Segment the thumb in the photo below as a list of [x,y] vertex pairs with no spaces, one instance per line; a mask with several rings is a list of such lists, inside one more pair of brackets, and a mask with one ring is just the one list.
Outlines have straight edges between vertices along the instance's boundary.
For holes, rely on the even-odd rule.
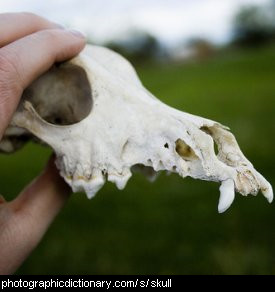
[[42,174],[38,177],[20,193],[20,194],[12,203],[16,209],[20,209],[24,214],[29,215],[36,224],[38,228],[47,228],[52,221],[66,202],[69,197],[70,192],[71,192],[69,187],[60,176],[56,167],[54,163],[55,156],[52,156],[49,161],[45,169]]
[[2,200],[0,216],[2,214],[0,225],[0,274],[7,274],[12,273],[18,268],[37,245],[45,233],[51,223],[63,206],[69,197],[70,189],[59,175],[54,163],[54,157],[51,157],[43,173],[21,192],[21,193],[15,200],[6,203]]

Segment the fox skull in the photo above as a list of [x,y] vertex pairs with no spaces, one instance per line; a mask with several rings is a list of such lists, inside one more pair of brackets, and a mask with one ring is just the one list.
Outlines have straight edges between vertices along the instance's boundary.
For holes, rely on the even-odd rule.
[[[214,121],[179,111],[164,104],[144,88],[135,71],[128,61],[116,53],[103,47],[87,46],[79,56],[65,63],[56,65],[26,89],[10,126],[0,144],[0,149],[5,152],[11,152],[18,148],[32,133],[35,137],[52,147],[56,154],[56,163],[61,175],[74,191],[85,191],[89,198],[93,197],[106,181],[113,182],[122,190],[131,176],[133,168],[139,168],[152,177],[159,171],[164,170],[176,173],[183,177],[190,176],[196,179],[221,182],[218,210],[223,213],[234,200],[235,190],[244,195],[257,194],[260,189],[270,203],[273,198],[272,187],[244,156],[239,147],[235,138],[228,128]],[[218,154],[215,154],[214,143],[218,144]]]

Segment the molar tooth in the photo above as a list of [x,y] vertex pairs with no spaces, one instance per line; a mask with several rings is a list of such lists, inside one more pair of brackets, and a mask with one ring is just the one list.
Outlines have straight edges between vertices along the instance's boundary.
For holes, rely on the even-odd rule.
[[80,181],[71,181],[67,180],[69,181],[66,180],[71,186],[73,192],[75,193],[81,191],[85,190],[83,189],[83,185],[78,182]]
[[66,176],[68,177],[64,177],[65,181],[70,185],[71,185],[73,192],[82,192],[82,191],[86,192],[88,198],[91,199],[100,189],[104,184],[105,183],[105,179],[100,170],[96,169],[94,169],[90,179],[84,175],[76,175],[75,173],[73,177]]
[[122,175],[114,174],[108,174],[108,181],[115,183],[118,189],[121,190],[125,187],[129,179],[132,175],[132,173],[128,170],[129,171],[124,171]]
[[97,192],[101,189],[105,182],[105,178],[102,174],[101,170],[97,169],[93,169],[92,172],[92,176],[91,174],[90,179],[85,180],[84,183],[82,180],[82,184],[85,191],[89,199],[93,198]]
[[84,172],[84,176],[86,180],[90,180],[92,178],[92,174],[90,168],[87,167],[85,168],[83,174]]
[[103,177],[97,176],[99,177],[94,178],[90,181],[85,183],[84,186],[84,188],[88,198],[90,199],[95,196],[95,195],[101,188],[104,185],[105,181]]
[[230,206],[234,200],[235,195],[234,186],[234,182],[232,179],[228,179],[224,181],[223,181],[220,187],[220,195],[218,207],[218,212],[221,213],[225,212]]

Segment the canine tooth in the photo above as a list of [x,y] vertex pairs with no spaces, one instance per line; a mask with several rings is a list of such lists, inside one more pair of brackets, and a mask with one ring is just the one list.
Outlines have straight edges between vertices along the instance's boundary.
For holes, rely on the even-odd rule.
[[231,205],[233,203],[235,195],[234,186],[234,181],[231,179],[227,179],[221,183],[220,190],[220,195],[218,207],[218,212],[221,213],[225,212]]

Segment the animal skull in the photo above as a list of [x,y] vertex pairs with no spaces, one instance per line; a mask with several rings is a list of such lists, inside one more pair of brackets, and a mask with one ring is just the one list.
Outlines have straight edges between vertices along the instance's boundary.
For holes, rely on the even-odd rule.
[[[234,201],[234,189],[243,195],[256,194],[260,190],[270,203],[273,198],[272,187],[244,156],[232,134],[220,123],[179,111],[164,104],[144,88],[135,71],[128,61],[116,53],[106,48],[88,45],[79,56],[68,62],[55,66],[32,84],[24,93],[17,111],[0,144],[0,151],[11,152],[15,150],[32,134],[53,148],[57,156],[56,163],[61,175],[74,191],[85,191],[90,199],[102,187],[106,180],[113,182],[122,190],[131,176],[133,168],[139,168],[152,177],[159,171],[164,170],[176,173],[183,177],[189,176],[198,179],[221,182],[218,210],[223,213]],[[214,141],[218,147],[218,155],[215,154]]]

